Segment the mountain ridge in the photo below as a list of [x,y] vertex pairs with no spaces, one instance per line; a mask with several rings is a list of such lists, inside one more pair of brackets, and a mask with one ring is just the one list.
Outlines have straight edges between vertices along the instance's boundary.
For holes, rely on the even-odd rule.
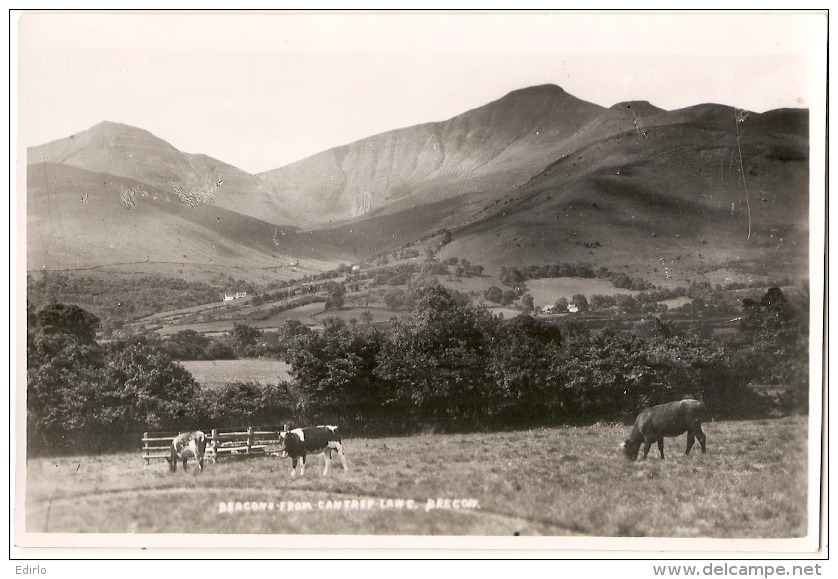
[[[801,108],[743,114],[733,107],[706,103],[667,112],[645,101],[624,101],[607,108],[580,100],[553,84],[517,90],[451,118],[372,135],[255,176],[204,154],[183,153],[144,129],[104,121],[85,131],[27,150],[29,166],[33,172],[31,194],[38,198],[40,186],[78,200],[91,186],[83,214],[73,210],[66,219],[95,227],[94,204],[123,202],[133,221],[151,203],[144,227],[137,221],[137,231],[161,231],[151,216],[185,238],[226,239],[231,235],[225,224],[233,214],[256,220],[248,226],[260,239],[235,239],[227,250],[214,253],[195,242],[191,251],[209,260],[237,260],[258,265],[307,257],[320,264],[338,260],[361,261],[405,244],[430,239],[444,227],[454,233],[453,242],[442,253],[457,250],[494,268],[510,259],[520,261],[560,253],[584,259],[573,237],[589,236],[585,230],[606,229],[616,240],[625,235],[634,244],[659,244],[658,231],[668,231],[665,212],[677,206],[680,220],[694,221],[693,230],[717,231],[731,253],[767,253],[773,236],[806,229],[808,178],[808,112]],[[58,246],[47,237],[31,239],[30,263],[35,268],[61,254],[78,255],[67,238]],[[106,176],[102,185],[75,172],[57,181],[48,176],[50,162]],[[738,242],[747,203],[761,249]],[[558,218],[583,200],[598,207],[575,224]],[[41,199],[28,216],[31,222],[57,220],[56,213]],[[542,248],[532,248],[518,241],[530,224],[541,228]],[[103,209],[98,221],[124,219],[128,214]],[[219,224],[207,219],[213,207],[230,212]],[[280,230],[300,236],[284,250]],[[190,211],[200,215],[202,233],[197,234]],[[742,150],[744,176],[732,159]],[[166,204],[143,195],[143,191],[166,197]],[[745,179],[755,199],[743,198]],[[632,219],[621,217],[623,211],[641,212]],[[480,227],[480,223],[494,223],[495,233]],[[313,240],[307,252],[303,239]]]

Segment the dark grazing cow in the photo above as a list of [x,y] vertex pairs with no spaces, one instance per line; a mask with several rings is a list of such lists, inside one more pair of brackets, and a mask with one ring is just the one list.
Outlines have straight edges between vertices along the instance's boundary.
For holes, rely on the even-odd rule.
[[171,453],[169,458],[167,458],[172,472],[176,472],[178,460],[182,460],[183,468],[185,472],[187,469],[187,460],[190,458],[197,460],[199,471],[203,471],[204,456],[207,444],[207,437],[203,432],[199,431],[182,433],[173,439],[171,447]]
[[295,475],[298,461],[300,465],[300,477],[304,476],[306,458],[307,454],[323,454],[325,463],[324,476],[328,474],[331,459],[334,452],[340,459],[344,471],[349,471],[342,448],[342,442],[336,426],[315,426],[289,430],[284,430],[279,434],[283,445],[282,457],[291,457],[292,461],[291,477]]
[[697,400],[687,399],[659,405],[643,410],[636,419],[633,429],[628,438],[621,446],[627,458],[632,461],[637,458],[640,446],[644,445],[643,457],[645,460],[652,444],[657,441],[661,459],[664,459],[664,437],[677,437],[686,431],[687,435],[686,455],[690,452],[696,438],[700,441],[702,453],[706,452],[706,438],[701,428],[701,422],[705,408],[703,403]]

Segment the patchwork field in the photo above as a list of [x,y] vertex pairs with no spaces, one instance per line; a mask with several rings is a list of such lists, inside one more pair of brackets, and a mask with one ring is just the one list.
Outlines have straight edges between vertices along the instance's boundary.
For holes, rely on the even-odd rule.
[[165,461],[143,466],[139,440],[136,452],[110,455],[30,459],[27,464],[26,529],[34,533],[120,533],[454,535],[526,535],[612,537],[792,538],[807,534],[807,418],[789,417],[775,420],[716,422],[705,424],[709,453],[684,455],[685,436],[667,440],[667,459],[661,462],[654,448],[646,462],[628,462],[617,448],[628,433],[628,427],[603,425],[538,429],[530,431],[358,439],[344,432],[344,445],[350,468],[347,474],[335,462],[328,477],[322,477],[322,457],[311,457],[305,478],[289,478],[290,460],[268,456],[246,459],[227,459],[206,465],[206,470],[170,473]]
[[184,361],[180,362],[204,388],[220,388],[230,382],[242,382],[251,381],[263,384],[275,384],[280,381],[289,379],[288,372],[290,365],[282,361],[271,359],[241,359],[237,360]]

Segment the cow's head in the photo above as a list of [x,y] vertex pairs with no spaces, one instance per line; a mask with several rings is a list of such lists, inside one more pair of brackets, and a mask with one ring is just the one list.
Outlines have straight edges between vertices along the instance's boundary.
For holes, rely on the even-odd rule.
[[620,449],[625,455],[628,460],[636,460],[639,452],[640,443],[634,443],[630,440],[626,440],[620,445]]
[[279,434],[279,440],[282,447],[280,458],[285,458],[289,456],[286,449],[286,444],[287,436],[289,432],[287,424],[285,425],[282,430]]

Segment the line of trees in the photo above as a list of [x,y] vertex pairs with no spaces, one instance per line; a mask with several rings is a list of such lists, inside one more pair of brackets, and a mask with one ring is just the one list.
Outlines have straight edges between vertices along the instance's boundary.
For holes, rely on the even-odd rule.
[[[27,345],[27,432],[30,452],[91,451],[134,444],[142,431],[185,430],[208,424],[217,426],[268,423],[293,417],[298,422],[338,422],[357,432],[364,429],[403,433],[432,424],[449,429],[469,429],[500,426],[632,420],[642,407],[688,395],[702,398],[716,417],[764,415],[765,410],[807,411],[808,346],[805,316],[798,316],[779,289],[773,287],[759,300],[745,300],[738,333],[717,338],[677,330],[671,322],[657,317],[632,333],[613,329],[593,331],[574,321],[556,325],[524,314],[506,321],[472,305],[466,295],[434,285],[418,288],[414,311],[385,329],[368,325],[349,325],[337,318],[327,318],[318,332],[287,325],[284,334],[292,382],[272,385],[234,382],[221,391],[203,391],[190,374],[167,353],[162,343],[143,338],[97,343],[98,317],[76,306],[56,304],[28,312]],[[259,342],[259,332],[240,324],[232,334],[245,347]],[[770,385],[773,398],[764,397],[768,389],[754,389],[750,385]]]
[[646,280],[623,273],[610,271],[604,266],[595,269],[592,265],[583,262],[579,263],[569,263],[565,262],[546,265],[533,265],[506,267],[502,267],[500,273],[500,279],[503,284],[512,287],[518,286],[528,280],[542,278],[576,277],[583,278],[598,278],[610,281],[614,287],[642,291],[655,289],[655,286]]
[[366,327],[351,327],[336,318],[326,320],[322,330],[298,338],[289,348],[290,373],[299,387],[301,411],[312,419],[370,424],[370,417],[404,425],[437,422],[469,428],[480,425],[605,420],[631,420],[642,407],[686,395],[700,396],[717,416],[741,416],[763,412],[765,399],[748,384],[775,384],[783,394],[771,402],[786,411],[805,408],[808,375],[806,333],[781,291],[773,287],[759,303],[745,303],[741,332],[731,337],[715,338],[676,330],[671,322],[657,318],[639,332],[591,331],[573,323],[559,326],[524,315],[505,321],[471,305],[467,297],[437,285],[420,289],[413,315],[396,321],[390,331]]

